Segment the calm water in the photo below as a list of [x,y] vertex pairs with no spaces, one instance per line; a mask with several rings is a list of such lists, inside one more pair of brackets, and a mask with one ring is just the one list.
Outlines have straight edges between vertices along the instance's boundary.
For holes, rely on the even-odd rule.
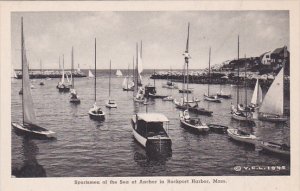
[[[78,177],[121,176],[195,176],[218,175],[286,175],[290,173],[290,165],[288,160],[260,153],[253,148],[232,141],[225,135],[211,133],[207,135],[195,135],[181,128],[179,120],[179,112],[172,102],[164,102],[158,99],[148,104],[148,111],[164,113],[170,121],[169,134],[173,141],[171,158],[162,157],[156,160],[148,156],[143,148],[134,141],[130,121],[131,116],[137,111],[145,112],[145,105],[134,104],[132,100],[132,92],[123,92],[121,86],[123,78],[112,78],[112,96],[118,103],[118,109],[111,109],[103,108],[106,113],[106,120],[102,123],[91,120],[86,112],[93,106],[93,79],[76,79],[75,85],[81,100],[81,104],[75,105],[69,103],[69,93],[59,93],[55,86],[59,79],[53,79],[45,82],[45,86],[39,86],[39,80],[32,81],[35,87],[32,91],[37,119],[40,125],[57,133],[57,140],[52,141],[42,140],[32,140],[17,136],[12,130],[12,173],[18,176]],[[201,116],[202,121],[208,123],[216,123],[246,130],[253,133],[262,140],[273,141],[290,144],[290,129],[289,124],[277,124],[257,121],[254,127],[233,120],[230,116],[230,103],[235,101],[236,88],[227,85],[222,87],[225,92],[232,92],[234,99],[230,100],[225,100],[221,103],[209,103],[204,101],[200,102],[201,106],[208,108],[214,112],[212,117]],[[21,96],[17,94],[21,86],[21,80],[12,80],[12,121],[22,121]],[[100,74],[97,80],[97,87],[98,103],[103,106],[108,97],[108,77]],[[285,166],[286,170],[275,171],[269,170],[243,170],[238,172],[234,171],[235,166],[249,167],[254,166]],[[176,99],[181,97],[177,90],[170,90],[161,88],[161,84],[165,81],[156,80],[156,86],[159,94],[172,94]],[[194,90],[194,96],[202,99],[204,94],[207,90],[207,85],[195,84],[189,84]],[[211,85],[211,93],[219,90],[219,85]],[[248,89],[248,100],[251,100],[252,90]],[[240,99],[245,99],[242,91]]]

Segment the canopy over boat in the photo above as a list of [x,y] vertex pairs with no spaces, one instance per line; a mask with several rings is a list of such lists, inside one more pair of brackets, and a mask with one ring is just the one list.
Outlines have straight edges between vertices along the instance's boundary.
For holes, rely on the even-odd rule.
[[139,120],[142,120],[146,122],[167,122],[169,121],[167,117],[165,115],[158,113],[138,113],[137,116]]
[[284,109],[284,88],[283,90],[284,86],[283,76],[284,78],[283,72],[283,68],[282,68],[276,77],[268,91],[266,95],[260,108],[260,112],[265,113],[280,115],[283,115]]

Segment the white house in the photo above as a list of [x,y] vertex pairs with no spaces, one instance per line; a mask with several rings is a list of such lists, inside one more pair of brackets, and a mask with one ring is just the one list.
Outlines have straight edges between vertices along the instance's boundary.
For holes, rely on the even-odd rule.
[[271,53],[273,52],[270,51],[268,52],[267,52],[262,55],[261,56],[261,63],[264,65],[271,65]]

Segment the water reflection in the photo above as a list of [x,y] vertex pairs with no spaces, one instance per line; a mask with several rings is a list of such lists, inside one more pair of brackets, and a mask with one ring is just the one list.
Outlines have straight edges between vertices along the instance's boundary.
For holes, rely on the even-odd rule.
[[36,158],[37,155],[39,151],[39,149],[36,145],[33,140],[27,137],[23,137],[22,144],[22,151],[24,158],[23,164],[21,168],[17,169],[19,168],[12,169],[12,175],[18,177],[47,177],[46,172],[42,165],[39,164]]
[[[154,152],[148,151],[140,146],[139,145],[135,148],[134,149],[134,160],[139,166],[144,167],[161,167],[165,166],[167,161],[171,159],[172,155],[172,150],[167,151],[166,149],[164,152]],[[138,144],[137,142],[134,143]]]

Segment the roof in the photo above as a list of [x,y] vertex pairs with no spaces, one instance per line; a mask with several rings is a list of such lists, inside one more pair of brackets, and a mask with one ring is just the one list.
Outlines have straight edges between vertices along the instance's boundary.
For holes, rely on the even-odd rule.
[[167,122],[169,121],[167,117],[165,115],[158,113],[138,113],[137,116],[138,114],[138,119],[141,120],[143,120],[147,122]]
[[278,54],[282,52],[284,48],[283,46],[282,48],[278,48],[273,51],[272,53],[274,54]]

